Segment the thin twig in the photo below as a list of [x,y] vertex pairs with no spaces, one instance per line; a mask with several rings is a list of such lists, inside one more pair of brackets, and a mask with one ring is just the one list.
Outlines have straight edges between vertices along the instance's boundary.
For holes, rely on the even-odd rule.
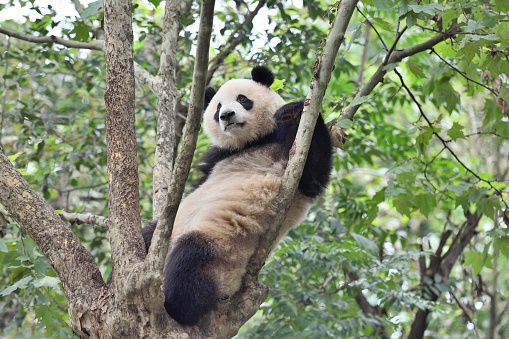
[[366,21],[373,29],[377,35],[385,50],[388,51],[389,49],[386,44],[381,35],[376,28],[366,16],[359,8],[358,5],[356,8],[359,13],[363,16]]
[[479,330],[477,326],[468,312],[469,311],[465,305],[456,297],[455,293],[452,290],[448,292],[453,296],[453,297],[456,302],[461,309],[464,316],[467,320],[469,322],[474,326],[474,330],[478,339],[483,339],[483,337],[479,331]]
[[489,185],[491,189],[493,189],[500,198],[505,207],[509,209],[509,205],[506,203],[500,190],[493,186],[492,182],[497,182],[497,180],[488,180],[483,178],[476,173],[467,166],[456,154],[448,145],[447,141],[437,132],[433,128],[433,124],[426,115],[423,110],[422,106],[413,93],[408,87],[404,81],[403,76],[395,68],[394,71],[399,78],[401,83],[403,87],[409,95],[412,100],[416,105],[421,115],[425,120],[431,129],[433,134],[438,138],[443,145],[458,163],[469,173],[475,177],[478,181],[483,182]]
[[[391,56],[397,45],[397,44],[403,35],[404,33],[408,28],[408,26],[405,26],[401,31],[397,31],[395,39],[388,52],[382,64],[383,65],[387,65],[389,62]],[[398,25],[399,27],[399,23],[398,21]]]
[[261,8],[266,4],[266,0],[260,0],[257,5],[255,9],[247,14],[245,18],[244,22],[237,24],[234,31],[230,35],[228,39],[221,49],[219,53],[210,61],[210,66],[207,73],[207,85],[211,80],[213,75],[228,55],[230,55],[244,38],[246,34],[243,34],[247,27],[252,24],[254,18],[258,13]]
[[431,52],[436,55],[439,59],[456,72],[466,79],[466,80],[476,84],[486,89],[492,93],[495,97],[498,97],[498,93],[497,93],[491,88],[477,81],[472,79],[469,77],[462,71],[447,61],[441,56],[433,49],[431,49]]
[[[384,77],[387,72],[385,69],[386,64],[395,63],[399,62],[405,58],[427,50],[451,36],[450,30],[439,34],[419,44],[400,50],[394,50],[390,53],[387,54],[386,63],[380,65],[373,75],[355,96],[354,100],[364,96],[369,95],[378,84],[383,81]],[[338,119],[338,121],[349,119],[351,120],[359,108],[360,104],[348,106]],[[451,30],[455,29],[455,27],[451,27]]]

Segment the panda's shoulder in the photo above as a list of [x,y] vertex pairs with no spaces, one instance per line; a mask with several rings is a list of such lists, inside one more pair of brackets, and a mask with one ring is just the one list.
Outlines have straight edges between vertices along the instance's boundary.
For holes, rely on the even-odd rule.
[[199,171],[203,174],[200,178],[193,182],[193,188],[197,188],[207,180],[209,176],[216,164],[225,159],[235,154],[235,152],[230,150],[225,149],[213,146],[211,146],[203,156],[198,167]]

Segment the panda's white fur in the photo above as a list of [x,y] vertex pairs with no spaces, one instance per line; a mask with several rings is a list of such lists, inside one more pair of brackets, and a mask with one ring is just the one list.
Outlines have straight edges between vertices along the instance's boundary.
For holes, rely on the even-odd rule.
[[[220,301],[231,297],[239,290],[250,258],[258,250],[261,237],[266,233],[271,222],[279,212],[276,208],[276,196],[282,184],[282,178],[288,159],[302,109],[302,103],[285,105],[284,100],[269,88],[274,79],[270,70],[259,66],[252,70],[253,80],[236,79],[226,82],[212,98],[204,114],[203,127],[212,144],[202,169],[205,176],[204,181],[182,201],[176,216],[164,270],[163,285],[165,296],[165,308],[174,319],[185,325],[194,325]],[[302,180],[278,239],[304,218],[313,197],[321,193],[327,184],[331,163],[331,147],[329,135],[321,117],[314,132],[312,145]]]
[[[277,109],[283,106],[285,102],[277,93],[264,85],[248,79],[232,79],[224,84],[217,92],[210,102],[204,114],[203,125],[203,129],[210,139],[213,145],[219,147],[227,149],[240,149],[248,143],[261,138],[274,130],[276,126],[273,116]],[[219,114],[229,111],[235,111],[235,122],[227,127],[221,119],[218,124],[214,119],[220,100],[222,105]],[[236,100],[239,95],[243,95],[253,102],[253,108],[248,111]]]

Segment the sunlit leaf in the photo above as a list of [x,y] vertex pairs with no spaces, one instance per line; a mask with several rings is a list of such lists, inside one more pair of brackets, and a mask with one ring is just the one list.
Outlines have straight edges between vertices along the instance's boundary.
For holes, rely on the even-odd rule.
[[459,138],[464,138],[465,136],[463,131],[464,127],[458,123],[456,122],[454,122],[452,127],[447,131],[447,135],[452,139],[455,141]]

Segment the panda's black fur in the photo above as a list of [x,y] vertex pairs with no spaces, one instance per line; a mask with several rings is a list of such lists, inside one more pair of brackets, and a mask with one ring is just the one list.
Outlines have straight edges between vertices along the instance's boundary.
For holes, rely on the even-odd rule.
[[[238,291],[249,259],[257,248],[258,240],[276,213],[273,200],[282,182],[282,178],[296,134],[304,105],[302,101],[285,104],[279,96],[269,88],[275,79],[273,73],[262,65],[252,69],[252,80],[230,80],[217,93],[209,87],[205,94],[206,107],[211,102],[215,107],[208,107],[204,115],[204,129],[212,140],[212,145],[204,157],[200,166],[203,176],[195,185],[196,189],[181,203],[175,222],[170,247],[163,274],[164,305],[170,316],[183,325],[194,325],[220,301],[229,298]],[[304,217],[311,199],[321,194],[328,184],[332,160],[332,147],[328,129],[319,115],[299,187],[278,240]],[[143,236],[148,250],[155,226],[154,221],[142,230]],[[252,131],[257,127],[264,131]],[[257,132],[246,138],[246,134]]]

